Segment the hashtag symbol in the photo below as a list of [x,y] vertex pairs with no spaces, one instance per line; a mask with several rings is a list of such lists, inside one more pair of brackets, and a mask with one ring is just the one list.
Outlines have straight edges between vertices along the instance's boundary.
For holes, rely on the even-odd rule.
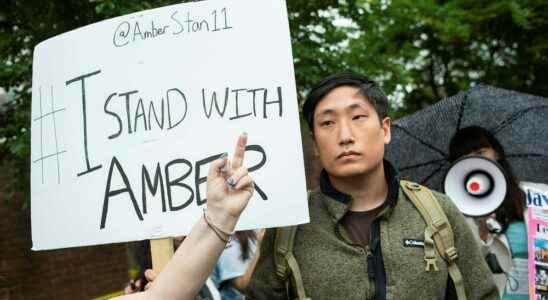
[[[65,110],[65,108],[59,108],[55,109],[54,99],[53,94],[53,86],[51,86],[50,89],[51,111],[45,113],[43,112],[42,89],[40,86],[39,89],[40,115],[32,120],[35,122],[39,122],[40,130],[40,157],[32,162],[35,163],[39,163],[41,168],[41,173],[42,183],[46,182],[45,181],[44,168],[44,160],[52,158],[56,158],[57,174],[57,182],[60,183],[61,182],[60,169],[60,160],[59,155],[68,151],[60,151],[57,137],[56,118],[56,114],[60,112]],[[52,153],[44,155],[44,120],[46,117],[50,118],[52,122],[54,135],[55,145],[55,151]]]

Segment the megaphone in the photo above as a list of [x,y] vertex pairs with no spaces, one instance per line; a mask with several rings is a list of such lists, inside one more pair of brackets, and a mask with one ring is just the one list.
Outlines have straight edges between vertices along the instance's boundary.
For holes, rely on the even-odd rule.
[[455,161],[446,174],[444,181],[444,193],[449,196],[460,211],[465,215],[473,217],[485,216],[491,214],[502,204],[507,192],[508,180],[501,166],[497,163],[487,158],[480,156],[468,156]]

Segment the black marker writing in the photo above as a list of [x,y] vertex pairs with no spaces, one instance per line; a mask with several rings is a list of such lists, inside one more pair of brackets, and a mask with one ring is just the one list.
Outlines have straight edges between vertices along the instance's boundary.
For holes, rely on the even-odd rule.
[[[159,190],[162,203],[162,212],[182,210],[190,205],[196,197],[196,206],[203,205],[207,200],[200,197],[200,185],[205,183],[207,179],[202,176],[202,169],[211,162],[220,157],[220,153],[195,162],[194,164],[183,158],[178,158],[170,161],[165,165],[163,175],[160,164],[157,162],[154,174],[154,178],[151,180],[151,174],[143,164],[141,168],[141,208],[135,196],[135,194],[123,167],[116,157],[112,157],[108,173],[100,223],[100,229],[105,229],[108,213],[109,203],[114,196],[121,197],[122,194],[127,194],[137,217],[140,221],[144,221],[144,216],[149,212],[148,208],[147,189],[153,196],[157,195]],[[245,151],[257,152],[260,156],[260,161],[253,166],[248,168],[249,172],[257,171],[265,165],[267,161],[267,156],[263,147],[259,145],[247,145]],[[119,182],[115,177],[114,170],[123,183],[125,187],[115,190],[111,190],[112,181]],[[263,200],[268,200],[268,196],[259,186],[255,180],[254,188]],[[194,180],[193,184],[186,183],[188,179]],[[189,195],[186,197],[181,197],[181,192]],[[193,170],[195,172],[194,177],[190,176]],[[177,197],[174,196],[177,188]],[[167,195],[167,206],[166,203],[166,193]]]
[[[246,89],[247,88],[231,89],[228,87],[225,88],[223,98],[216,90],[208,91],[205,89],[201,89],[202,101],[202,106],[205,116],[209,119],[216,115],[224,119],[227,107],[233,112],[228,116],[229,120],[233,120],[250,117],[257,117],[257,110],[262,108],[262,118],[267,119],[273,114],[269,113],[273,108],[277,108],[276,116],[283,117],[283,101],[282,86],[276,87],[277,99],[270,99],[268,89],[264,88]],[[260,104],[262,101],[262,107]]]
[[282,111],[283,113],[282,107],[283,109],[282,100],[282,94],[281,87],[278,87],[277,90],[278,98],[277,100],[269,101],[267,99],[267,91],[266,89],[264,93],[263,110],[263,118],[266,119],[267,117],[267,105],[274,104],[278,104],[278,116],[282,117]]
[[170,25],[167,25],[157,28],[154,23],[154,21],[151,21],[151,25],[149,30],[146,30],[142,33],[139,24],[139,22],[135,22],[134,27],[133,36],[133,40],[134,42],[138,36],[141,40],[144,40],[150,38],[154,38],[161,35],[165,34],[166,30],[169,26]]
[[[177,88],[173,88],[171,89],[170,89],[166,92],[168,116],[168,122],[169,126],[168,129],[171,129],[175,127],[181,123],[185,118],[187,113],[188,107],[188,105],[185,94],[178,89]],[[180,120],[176,123],[172,124],[170,104],[173,98],[179,98],[184,104],[184,113]],[[170,92],[172,92],[172,97],[171,99],[170,96]]]
[[[224,30],[229,29],[233,28],[232,27],[228,25],[228,20],[227,11],[226,7],[220,10],[223,14],[224,18],[224,26],[222,29]],[[217,10],[213,10],[212,14],[214,18],[214,28],[216,28],[212,31],[217,31],[222,30],[217,27]]]
[[210,118],[212,112],[213,104],[214,104],[218,114],[222,117],[224,116],[226,110],[228,99],[229,89],[228,86],[225,90],[224,102],[222,105],[222,109],[221,109],[217,100],[217,95],[216,91],[213,91],[211,96],[210,99],[209,110],[207,110],[206,104],[206,100],[205,89],[202,89],[202,100],[204,112],[207,118]]
[[[146,26],[142,25],[137,21],[131,23],[127,21],[123,21],[115,29],[112,42],[115,47],[122,47],[127,45],[131,42],[135,42],[137,40],[145,40],[155,38],[165,34],[170,25],[157,26],[154,21],[150,21],[150,26]],[[141,26],[146,27],[146,29],[141,30]]]
[[145,113],[143,104],[143,100],[140,98],[138,102],[137,107],[135,111],[134,122],[134,130],[137,131],[138,127],[138,122],[139,118],[143,117],[144,130],[148,130],[147,125]]
[[[236,89],[231,91],[234,93],[235,112],[235,115],[232,117],[230,117],[230,120],[246,117],[251,115],[252,114],[251,112],[246,114],[240,114],[239,109],[239,92],[244,91],[246,91],[246,89]],[[255,104],[253,104],[253,107],[255,107]]]
[[[132,134],[142,130],[148,131],[154,128],[164,129],[164,123],[166,110],[164,102],[167,102],[167,121],[168,125],[167,130],[173,129],[181,124],[186,118],[188,110],[188,102],[184,93],[175,87],[166,91],[165,97],[162,97],[159,104],[152,101],[146,105],[144,99],[138,96],[139,90],[110,94],[106,100],[104,106],[104,112],[109,115],[115,118],[117,125],[116,131],[108,136],[110,140],[118,137],[124,132],[124,128],[127,128],[127,134]],[[112,106],[115,105],[115,99],[124,99],[123,106],[126,122],[122,121],[121,113],[116,111]],[[136,106],[134,103],[136,98]]]
[[122,130],[122,121],[120,117],[115,113],[107,109],[109,103],[113,97],[117,95],[117,93],[112,93],[107,99],[105,102],[104,106],[104,110],[107,114],[111,115],[117,119],[118,125],[118,130],[117,132],[113,134],[108,136],[108,139],[112,139],[117,137],[121,134]]
[[99,74],[102,70],[98,70],[93,72],[76,77],[65,82],[67,86],[72,83],[77,82],[81,82],[81,93],[82,105],[83,127],[83,135],[85,156],[86,170],[82,172],[77,174],[77,177],[94,171],[100,169],[103,165],[98,165],[92,167],[90,163],[88,151],[87,129],[86,112],[86,98],[85,79],[92,76]]
[[161,101],[161,123],[158,119],[158,115],[157,117],[156,110],[154,104],[154,102],[150,102],[149,106],[148,117],[148,128],[151,129],[151,112],[153,113],[154,117],[156,123],[160,129],[163,129],[164,123],[164,101]]
[[114,46],[119,47],[126,46],[129,42],[129,35],[130,27],[131,27],[129,22],[126,21],[119,24],[114,32],[113,41]]
[[213,32],[224,31],[233,29],[228,8],[225,7],[219,10],[217,9],[212,10],[207,16],[195,16],[191,10],[184,12],[174,11],[169,14],[169,24],[160,24],[162,20],[154,20],[145,18],[137,20],[127,21],[123,21],[116,26],[112,38],[112,42],[115,47],[123,47],[136,42],[148,40],[152,40],[171,32],[171,36],[180,35],[184,33],[189,34],[204,32]]
[[[176,159],[166,164],[165,169],[168,198],[169,207],[171,211],[174,211],[182,209],[186,207],[191,203],[194,198],[194,193],[191,187],[182,181],[191,173],[192,169],[192,165],[188,160],[184,159]],[[186,201],[181,204],[177,206],[173,204],[172,190],[172,186],[178,186],[183,188],[189,191],[190,193],[189,197]],[[169,167],[177,164],[184,164],[188,167],[188,171],[184,174],[177,178],[173,180],[170,179],[170,175],[169,171]]]
[[120,97],[124,97],[125,98],[125,102],[126,114],[127,122],[128,134],[131,134],[132,132],[131,122],[130,103],[130,96],[138,92],[137,90],[127,92],[118,94]]
[[160,188],[162,204],[162,212],[166,212],[165,194],[164,191],[163,179],[161,171],[160,165],[158,162],[154,176],[154,183],[151,183],[150,176],[144,164],[142,167],[142,199],[143,213],[145,214],[147,213],[146,190],[147,186],[151,192],[153,196],[156,195],[158,188]]
[[178,12],[176,11],[171,14],[170,18],[180,27],[178,31],[173,32],[173,35],[177,35],[183,32],[184,31],[184,27],[179,20],[175,17]]
[[[109,202],[111,197],[124,193],[128,193],[134,209],[136,213],[138,218],[142,221],[143,217],[139,208],[138,204],[136,200],[133,192],[130,186],[128,178],[119,162],[115,156],[113,156],[109,169],[106,187],[101,218],[100,229],[105,228],[106,218],[107,218],[108,208]],[[117,170],[124,183],[125,187],[121,189],[111,191],[111,181],[114,168],[115,166]]]
[[[67,152],[59,149],[59,143],[57,135],[56,114],[60,112],[65,110],[65,108],[55,108],[54,99],[53,86],[50,86],[51,111],[47,112],[43,112],[42,97],[42,86],[38,87],[39,93],[39,108],[40,115],[36,118],[33,119],[34,122],[39,121],[40,131],[40,158],[33,160],[33,163],[40,163],[41,171],[42,184],[46,183],[45,182],[45,169],[44,160],[55,157],[56,158],[57,174],[57,183],[60,184],[61,183],[61,179],[60,162],[59,155]],[[53,122],[53,128],[55,144],[55,149],[53,154],[44,154],[45,149],[44,140],[44,119],[47,117],[51,118]]]

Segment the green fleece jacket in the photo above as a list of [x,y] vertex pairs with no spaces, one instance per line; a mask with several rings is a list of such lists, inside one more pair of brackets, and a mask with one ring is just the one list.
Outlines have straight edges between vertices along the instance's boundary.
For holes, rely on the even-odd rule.
[[[376,295],[375,279],[368,275],[368,255],[370,250],[352,244],[340,221],[348,209],[348,204],[336,200],[322,193],[319,188],[311,192],[309,201],[310,223],[298,226],[294,244],[294,254],[301,270],[306,295],[312,299],[423,299],[445,299],[449,276],[446,265],[441,257],[437,257],[438,271],[425,272],[424,248],[404,242],[411,240],[423,241],[426,224],[419,212],[400,188],[395,202],[387,206],[378,216],[380,224],[380,247],[385,274],[385,295]],[[447,196],[434,192],[448,218],[454,232],[455,242],[458,252],[457,264],[463,276],[468,300],[479,299],[499,299],[498,292],[489,269],[464,218]],[[262,243],[259,261],[247,290],[248,299],[289,299],[284,282],[279,280],[275,273],[273,256],[275,230],[269,229]]]

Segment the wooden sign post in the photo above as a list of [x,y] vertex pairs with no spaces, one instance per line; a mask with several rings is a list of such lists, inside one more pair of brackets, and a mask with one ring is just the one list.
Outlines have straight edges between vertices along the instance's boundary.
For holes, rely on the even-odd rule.
[[164,238],[160,239],[150,239],[150,246],[151,252],[153,269],[158,275],[161,271],[169,261],[173,255],[174,251],[173,238]]

